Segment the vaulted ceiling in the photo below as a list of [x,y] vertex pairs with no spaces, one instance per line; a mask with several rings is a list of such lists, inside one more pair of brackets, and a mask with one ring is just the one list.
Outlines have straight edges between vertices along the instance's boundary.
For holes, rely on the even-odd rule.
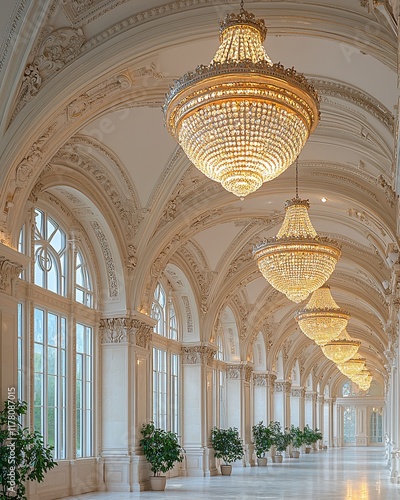
[[[304,376],[312,372],[321,383],[338,380],[342,375],[299,330],[292,316],[298,307],[273,289],[262,277],[252,257],[252,247],[265,237],[276,235],[282,221],[285,201],[294,197],[295,177],[294,166],[242,201],[196,171],[164,127],[162,103],[172,81],[200,64],[209,64],[218,46],[219,21],[229,12],[238,10],[240,2],[219,0],[78,0],[71,2],[22,0],[3,4],[0,28],[3,35],[0,70],[1,113],[0,226],[3,241],[15,247],[28,199],[56,197],[84,227],[88,235],[113,234],[110,250],[121,267],[132,265],[131,286],[118,307],[146,311],[152,280],[164,272],[174,289],[194,287],[204,341],[208,341],[218,319],[229,321],[227,310],[233,312],[240,337],[239,360],[251,357],[253,342],[260,331],[274,353],[283,349],[289,370],[297,358]],[[398,52],[396,3],[361,0],[253,1],[245,1],[245,8],[266,21],[268,32],[265,47],[271,59],[304,74],[313,83],[321,99],[321,121],[299,157],[299,195],[310,200],[310,217],[319,235],[331,235],[342,243],[342,256],[329,282],[334,300],[351,312],[348,333],[362,341],[361,353],[378,381],[383,382],[398,319],[394,313],[396,299],[397,205]],[[113,308],[104,297],[104,310]]]

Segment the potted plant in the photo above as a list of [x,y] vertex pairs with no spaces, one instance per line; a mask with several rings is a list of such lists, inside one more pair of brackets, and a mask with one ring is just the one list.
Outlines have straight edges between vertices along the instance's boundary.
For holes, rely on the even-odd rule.
[[0,494],[1,499],[15,498],[26,500],[26,481],[33,481],[42,482],[46,472],[57,465],[52,456],[53,447],[44,445],[43,438],[39,432],[30,430],[22,426],[21,417],[27,413],[27,402],[9,399],[4,402],[4,408],[0,413],[0,477],[2,490]]
[[291,441],[291,437],[289,432],[283,432],[281,426],[280,422],[276,421],[274,422],[270,422],[269,427],[271,431],[272,435],[272,440],[274,447],[275,445],[276,453],[273,458],[273,462],[277,463],[281,463],[283,459],[282,453],[284,452]]
[[221,465],[221,474],[226,475],[231,475],[232,469],[232,463],[244,457],[244,455],[242,443],[239,437],[238,430],[239,429],[230,427],[226,429],[222,429],[215,427],[212,430],[212,445],[215,451],[215,457],[224,461],[224,464]]
[[178,434],[155,427],[153,421],[142,425],[141,432],[143,438],[139,441],[146,459],[150,464],[151,471],[155,474],[150,477],[151,490],[162,491],[165,489],[166,481],[166,476],[160,474],[167,472],[173,468],[176,462],[182,462],[184,457],[184,450],[179,444],[177,435]]
[[267,459],[265,455],[271,447],[272,443],[272,436],[271,429],[265,426],[261,420],[258,424],[252,427],[253,440],[256,454],[257,458],[257,462],[259,466],[267,466]]
[[304,437],[304,443],[306,446],[305,451],[308,455],[310,453],[312,444],[315,442],[315,438],[314,431],[310,428],[308,424],[304,427],[303,435]]
[[304,441],[304,438],[303,433],[300,428],[301,427],[296,427],[292,424],[290,428],[291,442],[293,449],[292,454],[293,458],[299,458],[300,456],[300,449]]
[[314,433],[314,437],[315,441],[314,442],[316,445],[317,441],[321,441],[320,447],[318,448],[322,449],[322,443],[323,435],[318,428],[315,428]]

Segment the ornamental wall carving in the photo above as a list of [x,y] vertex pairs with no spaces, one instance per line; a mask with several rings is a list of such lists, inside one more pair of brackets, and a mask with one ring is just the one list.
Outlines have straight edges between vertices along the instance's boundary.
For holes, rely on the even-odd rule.
[[216,353],[216,349],[209,346],[192,346],[188,347],[183,345],[182,350],[182,360],[183,364],[194,365],[205,364],[212,367],[213,360]]
[[5,292],[11,294],[14,290],[14,284],[19,275],[23,271],[23,266],[17,263],[10,260],[3,256],[0,256],[0,291]]
[[193,319],[193,318],[190,305],[189,297],[187,296],[182,295],[181,298],[185,308],[186,318],[186,330],[188,334],[192,334],[194,332]]
[[114,298],[118,297],[118,283],[115,265],[114,262],[111,250],[109,246],[108,241],[101,227],[97,221],[91,221],[90,224],[91,225],[100,245],[107,268],[107,273],[109,288],[109,297]]

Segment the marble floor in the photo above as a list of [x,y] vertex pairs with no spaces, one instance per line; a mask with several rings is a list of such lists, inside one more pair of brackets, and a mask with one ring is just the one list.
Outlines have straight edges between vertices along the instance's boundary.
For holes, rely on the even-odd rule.
[[91,493],[74,497],[69,497],[64,500],[125,500],[137,498],[149,500],[256,500],[300,499],[311,500],[400,500],[400,485],[392,484],[389,480],[389,471],[385,464],[383,448],[342,448],[314,452],[308,455],[302,454],[299,460],[284,458],[283,464],[271,464],[269,461],[267,467],[234,468],[232,476],[216,476],[208,478],[187,478],[183,477],[168,479],[166,490],[162,492],[145,491],[140,493]]

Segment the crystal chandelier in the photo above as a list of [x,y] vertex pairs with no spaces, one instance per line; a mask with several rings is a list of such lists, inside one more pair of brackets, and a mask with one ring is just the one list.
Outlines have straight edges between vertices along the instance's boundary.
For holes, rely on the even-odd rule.
[[365,366],[366,359],[362,357],[357,353],[354,357],[343,363],[337,365],[339,370],[346,376],[352,379],[352,377],[363,370]]
[[363,369],[358,373],[352,376],[351,379],[354,382],[363,390],[365,391],[369,389],[370,385],[371,385],[372,377],[371,373],[367,369]]
[[239,14],[228,14],[221,24],[220,39],[221,44],[209,66],[202,65],[173,83],[166,97],[164,108],[166,127],[181,146],[192,163],[209,178],[221,183],[224,188],[241,198],[255,191],[265,182],[276,178],[291,165],[302,149],[310,134],[316,128],[319,118],[319,99],[314,89],[301,74],[297,74],[293,68],[285,69],[280,63],[272,64],[263,46],[267,31],[264,21],[256,19],[254,15],[244,10],[242,0]]
[[299,200],[296,181],[296,198],[286,201],[285,208],[286,212],[284,221],[276,237],[268,239],[253,248],[253,256],[257,261],[259,269],[265,278],[274,288],[283,293],[291,300],[297,303],[307,298],[309,294],[324,284],[332,273],[341,254],[340,245],[335,241],[325,237],[318,236],[310,220],[308,213],[309,204],[308,200]]
[[357,352],[362,342],[352,339],[345,328],[340,334],[338,339],[330,341],[321,347],[323,352],[325,356],[336,364],[343,363],[353,357]]
[[350,316],[348,312],[337,305],[332,296],[328,285],[324,285],[318,289],[315,290],[305,308],[297,311],[294,317],[303,333],[311,339],[314,340],[317,345],[322,346],[333,340],[337,339],[346,326]]

